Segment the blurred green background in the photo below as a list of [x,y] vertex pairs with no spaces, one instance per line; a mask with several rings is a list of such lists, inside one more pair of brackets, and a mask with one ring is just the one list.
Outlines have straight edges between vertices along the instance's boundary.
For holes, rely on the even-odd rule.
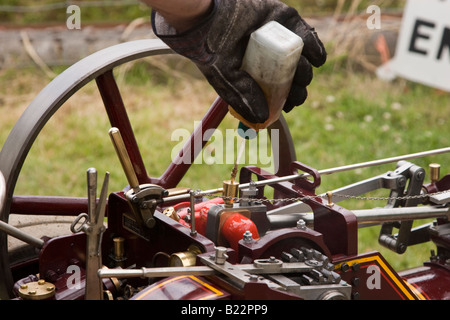
[[[79,5],[82,10],[84,24],[98,23],[125,22],[150,14],[147,6],[136,0],[106,0],[102,1],[94,0],[73,1],[49,0],[41,0],[37,2],[30,0],[3,0],[0,6],[0,24],[5,24],[24,25],[46,23],[58,23],[65,22],[67,15],[64,8],[73,3]],[[365,11],[368,6],[372,4],[379,5],[386,9],[392,10],[402,8],[406,0],[387,0],[383,1],[361,0],[284,0],[285,3],[299,10],[302,15],[328,15],[332,13],[355,12]]]

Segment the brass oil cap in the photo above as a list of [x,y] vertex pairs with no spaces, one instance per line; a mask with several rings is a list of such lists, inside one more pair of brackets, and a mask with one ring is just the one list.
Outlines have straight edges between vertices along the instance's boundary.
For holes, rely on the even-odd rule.
[[27,283],[20,286],[19,291],[19,296],[24,299],[29,300],[42,300],[52,298],[55,294],[55,285],[46,281],[42,279],[37,281]]
[[430,165],[429,163],[430,172],[430,176],[431,182],[435,183],[436,182],[439,180],[440,176],[440,164],[436,163],[431,163]]

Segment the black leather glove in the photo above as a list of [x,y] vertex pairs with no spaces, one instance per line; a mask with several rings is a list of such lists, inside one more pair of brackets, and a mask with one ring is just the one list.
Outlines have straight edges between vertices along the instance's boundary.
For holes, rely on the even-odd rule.
[[240,70],[243,58],[251,33],[266,23],[273,20],[278,22],[298,35],[303,39],[304,47],[293,82],[292,87],[283,109],[287,113],[295,106],[302,104],[307,96],[306,86],[310,84],[312,77],[312,66],[319,67],[326,61],[326,52],[315,31],[301,18],[296,10],[277,0],[215,0],[214,6],[210,14],[200,24],[185,32],[178,34],[164,20],[156,11],[152,12],[152,24],[155,34],[176,52],[192,60],[197,66],[222,99],[226,102],[247,121],[254,123],[264,123],[269,115],[266,99],[259,85],[244,71]]

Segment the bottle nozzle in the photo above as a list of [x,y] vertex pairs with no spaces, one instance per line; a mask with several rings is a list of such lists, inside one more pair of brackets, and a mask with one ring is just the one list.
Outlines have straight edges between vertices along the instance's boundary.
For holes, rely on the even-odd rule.
[[238,127],[238,133],[242,138],[247,140],[252,139],[256,137],[258,133],[255,129],[250,128],[240,121]]

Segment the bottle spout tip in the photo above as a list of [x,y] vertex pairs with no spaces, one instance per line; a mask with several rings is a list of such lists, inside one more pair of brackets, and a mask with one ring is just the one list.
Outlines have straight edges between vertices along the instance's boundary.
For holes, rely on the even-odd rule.
[[239,136],[247,140],[252,139],[254,139],[257,135],[257,131],[245,125],[244,123],[240,122],[239,121],[238,132]]

